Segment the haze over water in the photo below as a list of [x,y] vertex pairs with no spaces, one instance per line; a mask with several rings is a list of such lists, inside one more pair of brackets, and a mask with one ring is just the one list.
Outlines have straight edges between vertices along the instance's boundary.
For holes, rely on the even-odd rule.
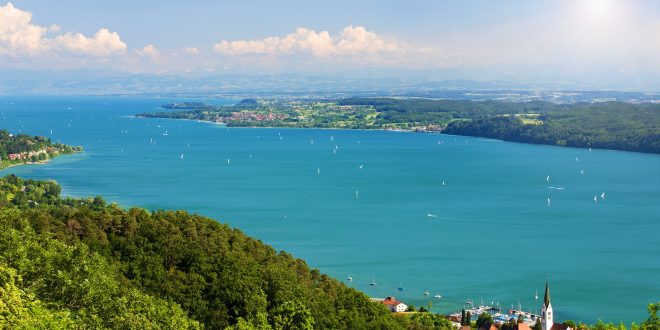
[[[640,321],[646,317],[645,305],[658,300],[660,289],[660,155],[541,146],[435,134],[335,130],[230,128],[201,122],[131,118],[135,113],[151,111],[173,100],[158,98],[98,97],[0,97],[1,126],[13,132],[51,136],[52,140],[85,147],[85,153],[57,158],[48,164],[15,167],[1,172],[37,179],[55,179],[62,185],[64,194],[74,196],[103,196],[106,200],[151,209],[184,209],[218,219],[305,261],[344,282],[349,273],[355,279],[349,284],[375,298],[393,295],[407,303],[425,307],[432,300],[434,311],[448,312],[459,309],[468,298],[486,303],[497,302],[505,309],[521,304],[524,309],[537,311],[542,301],[533,299],[536,289],[541,296],[546,277],[550,280],[553,306],[559,320],[574,319],[592,323],[599,318],[608,321]],[[444,296],[440,301],[431,298],[436,294]],[[213,100],[217,104],[234,102]]]

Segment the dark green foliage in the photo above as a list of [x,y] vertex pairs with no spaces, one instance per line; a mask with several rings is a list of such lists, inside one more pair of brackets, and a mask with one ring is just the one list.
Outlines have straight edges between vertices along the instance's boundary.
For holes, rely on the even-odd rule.
[[397,317],[397,319],[402,326],[407,329],[423,330],[432,329],[453,330],[454,328],[452,324],[448,319],[441,315],[432,313],[415,313],[408,316]]
[[[537,319],[537,320],[533,326],[532,329],[535,330],[542,330],[542,325],[540,319]],[[576,330],[575,325],[571,326],[570,325],[571,329]],[[566,324],[565,322],[564,324]]]
[[[517,330],[518,328],[518,323],[521,323],[513,319],[510,319],[500,327],[500,330]],[[540,323],[539,324],[540,326]]]
[[488,329],[493,323],[493,319],[491,315],[485,312],[483,312],[478,318],[476,322],[476,325],[477,329]]
[[657,315],[660,310],[660,302],[648,305],[647,310],[649,315],[648,319],[643,322],[640,326],[640,330],[660,330],[660,317]]
[[478,136],[519,142],[587,148],[596,148],[655,153],[660,153],[660,106],[651,104],[642,104],[638,105],[616,102],[609,102],[596,104],[579,104],[568,106],[558,106],[554,109],[549,109],[535,118],[543,123],[537,124],[525,124],[518,116],[497,116],[467,121],[455,121],[450,123],[444,131],[448,134]]
[[201,328],[197,321],[191,320],[177,304],[145,294],[136,289],[122,284],[121,275],[116,265],[108,263],[107,259],[91,251],[85,244],[77,243],[68,245],[44,235],[38,235],[29,224],[29,215],[15,209],[1,208],[0,213],[0,285],[0,328],[55,329],[70,328],[121,329],[192,329]]
[[239,102],[238,105],[243,106],[253,107],[258,106],[258,103],[256,99],[251,99],[244,99]]

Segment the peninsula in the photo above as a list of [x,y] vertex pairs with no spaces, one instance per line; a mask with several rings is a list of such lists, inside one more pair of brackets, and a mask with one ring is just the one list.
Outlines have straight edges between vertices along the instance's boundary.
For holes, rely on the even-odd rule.
[[399,130],[425,132],[440,132],[448,134],[484,137],[516,142],[586,148],[593,148],[652,153],[660,153],[660,104],[650,103],[601,102],[589,103],[559,104],[542,101],[520,102],[412,99],[370,98],[348,98],[344,99],[302,100],[278,99],[245,99],[232,106],[216,106],[199,102],[172,103],[163,106],[167,111],[151,113],[139,113],[137,117],[185,119],[223,123],[231,127],[278,127]]
[[0,130],[0,169],[18,165],[27,164],[44,163],[59,155],[82,152],[82,147],[78,146],[70,146],[59,143],[52,143],[49,138],[40,136],[32,136],[24,134],[13,135],[6,130]]

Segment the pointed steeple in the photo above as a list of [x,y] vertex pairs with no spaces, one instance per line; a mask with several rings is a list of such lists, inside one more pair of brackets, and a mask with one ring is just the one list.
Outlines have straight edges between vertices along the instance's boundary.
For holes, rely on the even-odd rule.
[[550,303],[550,294],[548,282],[546,281],[545,291],[544,298],[544,305],[547,307]]

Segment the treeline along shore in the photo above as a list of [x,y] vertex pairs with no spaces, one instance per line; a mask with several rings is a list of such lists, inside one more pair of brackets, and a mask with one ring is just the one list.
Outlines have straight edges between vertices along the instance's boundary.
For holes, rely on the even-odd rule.
[[59,143],[53,143],[49,138],[41,136],[32,136],[25,134],[21,134],[15,135],[6,130],[0,130],[0,169],[6,168],[11,166],[32,163],[42,163],[46,162],[52,158],[64,154],[70,154],[83,151],[82,147],[78,146],[71,146]]
[[653,153],[660,153],[660,104],[650,103],[637,104],[618,102],[559,104],[541,101],[524,102],[409,99],[374,98],[349,98],[328,100],[245,99],[235,105],[216,106],[198,102],[169,103],[163,107],[170,110],[152,113],[139,113],[138,117],[188,119],[223,123],[231,127],[280,127],[401,130],[427,132],[440,132],[448,134],[483,137],[517,142],[585,148],[592,148]]

